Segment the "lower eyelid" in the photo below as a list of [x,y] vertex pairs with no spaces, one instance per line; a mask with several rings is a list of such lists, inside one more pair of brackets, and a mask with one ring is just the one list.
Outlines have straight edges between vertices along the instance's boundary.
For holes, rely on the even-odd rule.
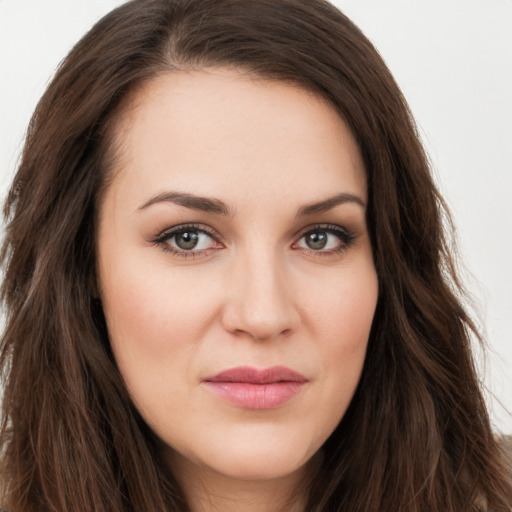
[[206,257],[212,254],[212,253],[221,249],[221,247],[209,247],[204,249],[194,250],[195,249],[187,250],[183,250],[173,246],[169,244],[164,241],[160,242],[156,241],[154,245],[158,246],[161,250],[175,257],[185,259],[197,259],[202,257]]
[[201,227],[194,225],[179,225],[166,230],[162,231],[152,239],[156,242],[163,242],[169,240],[183,232],[188,230],[197,232],[198,233],[206,235],[217,242],[219,241],[218,237],[213,233],[203,227]]
[[[161,246],[162,250],[178,257],[194,259],[209,255],[214,251],[218,250],[224,247],[218,235],[202,226],[191,224],[182,224],[160,232],[157,236],[152,239],[153,244]],[[333,225],[319,225],[317,226],[312,226],[308,229],[292,244],[292,248],[311,253],[312,256],[332,256],[343,253],[346,250],[354,243],[357,238],[357,234],[339,226]],[[204,235],[211,239],[211,247],[207,247],[203,249],[181,249],[169,243],[174,237],[187,230],[191,230]],[[327,249],[314,249],[307,247],[297,247],[297,244],[309,234],[316,232],[324,232],[336,237],[339,241],[339,247]]]
[[[184,260],[188,259],[192,260],[210,256],[213,253],[223,247],[219,236],[202,225],[190,224],[180,224],[164,230],[151,239],[152,244],[159,247],[163,251],[173,257]],[[192,231],[198,234],[208,237],[208,247],[196,249],[195,247],[190,249],[183,249],[177,246],[175,238],[181,234],[188,231]]]
[[[340,242],[342,246],[340,249],[341,250],[348,248],[355,240],[357,238],[356,234],[349,231],[340,227],[327,225],[321,225],[317,226],[314,226],[306,231],[302,233],[302,234],[293,245],[295,245],[301,240],[308,235],[312,233],[318,232],[322,232],[336,237]],[[315,251],[311,249],[314,252],[328,252],[329,249],[323,251],[319,250]],[[334,249],[335,252],[338,249]]]

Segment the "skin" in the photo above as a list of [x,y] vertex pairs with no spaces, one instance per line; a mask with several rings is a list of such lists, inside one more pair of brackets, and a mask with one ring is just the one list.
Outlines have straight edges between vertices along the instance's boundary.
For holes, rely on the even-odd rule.
[[[104,195],[99,214],[98,249],[99,286],[115,359],[136,407],[160,440],[164,459],[183,487],[193,510],[300,510],[304,482],[320,460],[319,449],[344,415],[360,378],[378,294],[378,285],[365,218],[367,184],[360,151],[348,128],[330,105],[317,96],[291,85],[250,78],[233,69],[209,69],[200,71],[168,73],[153,80],[134,95],[115,128],[118,155],[114,179]],[[204,378],[237,366],[266,367],[282,365],[302,374],[307,380],[296,396],[277,408],[253,410],[225,401],[204,384]],[[161,198],[170,191],[221,200],[228,213],[215,213]],[[183,250],[183,238],[164,233],[184,223],[209,232],[201,235],[195,251]],[[305,207],[340,194],[351,194],[350,199],[319,211],[304,211]],[[326,232],[326,223],[342,230],[343,236]],[[327,243],[324,247],[312,244],[317,236]]]

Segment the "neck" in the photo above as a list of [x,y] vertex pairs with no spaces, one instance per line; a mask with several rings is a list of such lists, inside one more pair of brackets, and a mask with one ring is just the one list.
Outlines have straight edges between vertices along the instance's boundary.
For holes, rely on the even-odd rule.
[[183,490],[188,502],[191,512],[257,512],[304,512],[307,499],[307,491],[312,475],[315,471],[316,461],[312,459],[304,466],[291,474],[271,479],[241,480],[220,474],[209,468],[200,467],[173,455],[173,472]]

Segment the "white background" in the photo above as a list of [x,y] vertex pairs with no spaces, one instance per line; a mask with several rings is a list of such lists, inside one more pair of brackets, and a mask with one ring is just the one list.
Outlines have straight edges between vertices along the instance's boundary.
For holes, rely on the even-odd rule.
[[[480,357],[481,374],[486,383],[493,422],[497,430],[511,434],[512,426],[512,220],[512,0],[339,0],[334,3],[357,24],[376,45],[397,79],[415,115],[425,144],[430,154],[436,178],[452,212],[459,230],[459,246],[464,268],[464,279],[476,302],[479,319],[489,346],[486,360]],[[0,193],[3,197],[14,170],[30,115],[57,65],[77,40],[104,14],[122,2],[115,0],[0,0]]]

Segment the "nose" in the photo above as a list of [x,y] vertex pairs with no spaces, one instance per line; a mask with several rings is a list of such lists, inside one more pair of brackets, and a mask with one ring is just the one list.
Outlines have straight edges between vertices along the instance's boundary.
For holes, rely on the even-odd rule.
[[222,322],[225,329],[236,336],[249,338],[260,341],[264,341],[280,337],[286,337],[296,330],[301,317],[294,303],[292,280],[284,264],[279,258],[268,253],[264,254],[260,253],[242,258],[233,265],[226,284],[227,297],[222,314]]

